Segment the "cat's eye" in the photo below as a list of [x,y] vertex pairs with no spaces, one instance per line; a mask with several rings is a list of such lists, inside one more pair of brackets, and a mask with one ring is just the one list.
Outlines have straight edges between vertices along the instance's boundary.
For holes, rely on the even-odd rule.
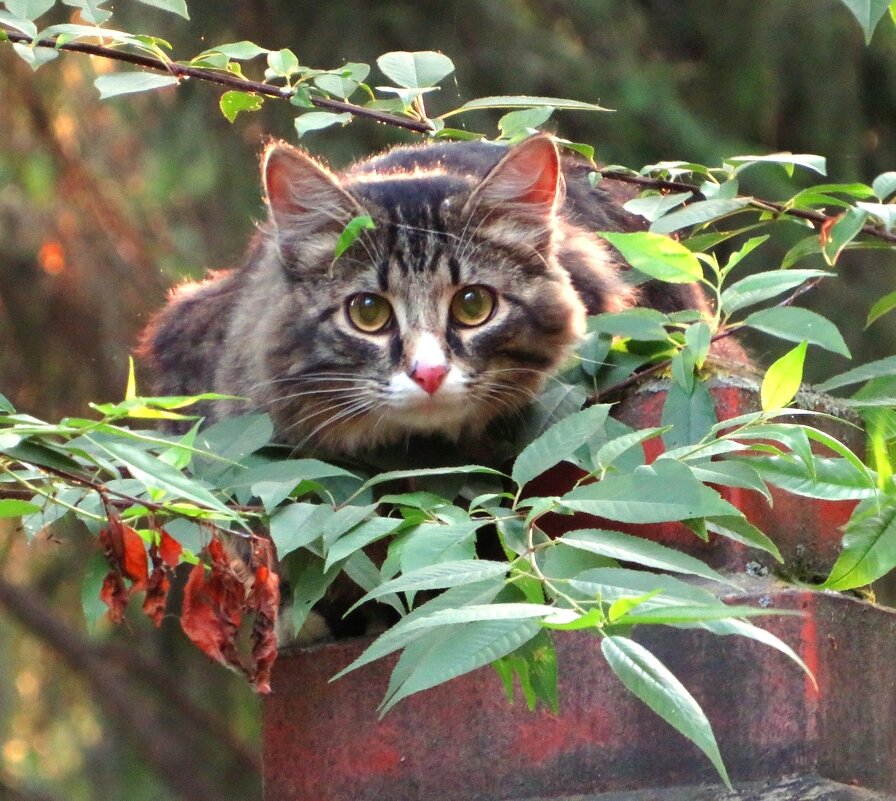
[[359,293],[350,298],[347,305],[347,313],[352,324],[361,331],[367,333],[376,333],[386,328],[392,319],[392,308],[388,301],[382,296],[371,293]]
[[486,322],[491,316],[496,304],[495,294],[492,290],[484,286],[472,285],[463,288],[456,293],[451,302],[450,309],[451,315],[454,321],[466,326],[479,326]]

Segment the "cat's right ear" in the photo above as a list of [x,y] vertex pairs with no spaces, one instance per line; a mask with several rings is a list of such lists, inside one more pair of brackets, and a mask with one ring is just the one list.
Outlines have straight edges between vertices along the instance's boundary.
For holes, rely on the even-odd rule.
[[340,186],[336,176],[305,153],[285,143],[277,142],[269,145],[264,154],[262,164],[262,178],[266,202],[282,244],[316,233],[334,231],[341,232],[350,219],[363,213],[358,203]]

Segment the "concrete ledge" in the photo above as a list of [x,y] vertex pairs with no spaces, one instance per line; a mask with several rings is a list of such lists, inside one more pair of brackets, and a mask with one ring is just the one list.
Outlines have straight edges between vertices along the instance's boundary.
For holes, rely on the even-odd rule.
[[[492,670],[483,669],[403,701],[381,721],[374,712],[385,691],[392,662],[372,664],[330,685],[327,680],[362,651],[367,642],[345,641],[284,655],[275,665],[272,695],[265,700],[263,715],[265,801],[407,801],[429,798],[445,801],[495,801],[499,799],[560,799],[577,794],[647,791],[659,799],[658,789],[714,783],[719,779],[699,751],[625,691],[601,659],[598,640],[587,633],[568,633],[556,638],[560,667],[560,715],[509,705]],[[736,600],[801,611],[803,615],[763,619],[762,623],[795,649],[818,676],[819,692],[793,663],[777,651],[738,637],[717,637],[706,632],[656,628],[638,637],[689,687],[711,720],[733,781],[761,781],[793,775],[812,775],[885,792],[896,793],[896,612],[842,596],[781,588],[772,582],[754,581],[747,595]]]

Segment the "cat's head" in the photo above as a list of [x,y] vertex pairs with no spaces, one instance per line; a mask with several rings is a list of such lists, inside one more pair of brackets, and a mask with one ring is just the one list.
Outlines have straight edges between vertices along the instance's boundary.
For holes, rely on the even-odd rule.
[[[335,175],[300,151],[283,144],[270,145],[263,160],[263,181],[271,219],[269,235],[283,277],[277,298],[258,313],[267,317],[263,380],[254,401],[271,412],[280,440],[342,454],[399,441],[415,434],[440,435],[457,441],[477,437],[495,417],[515,414],[532,402],[584,332],[586,310],[554,255],[560,234],[557,212],[564,187],[556,147],[548,136],[535,136],[508,150],[484,179],[445,169]],[[366,215],[374,221],[340,257],[333,256],[349,220]]]

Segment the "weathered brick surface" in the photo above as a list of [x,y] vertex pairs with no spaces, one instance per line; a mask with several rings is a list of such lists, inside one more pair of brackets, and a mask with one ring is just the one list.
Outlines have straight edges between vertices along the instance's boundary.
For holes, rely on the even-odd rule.
[[[695,799],[730,798],[720,790],[702,789],[719,780],[707,760],[698,750],[624,690],[601,658],[599,640],[587,633],[566,633],[555,638],[560,664],[560,715],[508,704],[496,675],[488,667],[404,700],[380,721],[375,710],[386,689],[393,659],[374,663],[332,684],[328,680],[361,652],[367,641],[343,641],[282,656],[274,669],[273,690],[263,706],[265,801],[497,801],[501,799],[580,799],[602,793],[626,793],[618,798],[686,799],[689,786]],[[747,639],[665,628],[638,631],[637,636],[685,683],[710,718],[731,776],[739,782],[759,781],[776,792],[747,798],[784,798],[780,777],[797,776],[805,789],[793,799],[870,799],[873,795],[826,782],[813,784],[818,777],[896,797],[896,613],[853,598],[789,588],[769,578],[746,578],[742,570],[758,553],[718,536],[705,543],[679,525],[628,528],[656,540],[679,547],[739,577],[745,591],[730,600],[801,613],[764,619],[760,623],[795,649],[817,678],[818,687],[785,655]],[[791,565],[824,574],[834,561],[851,504],[821,503],[778,493],[772,509],[756,493],[728,492],[728,497],[775,540]],[[637,427],[658,425],[664,396],[661,389],[646,388],[619,406],[618,416]],[[755,392],[737,381],[713,384],[720,419],[726,419],[755,407]],[[529,490],[558,495],[575,480],[571,467],[561,466]],[[862,437],[845,428],[837,433],[859,452]],[[578,515],[574,527],[601,524]],[[561,532],[571,518],[557,518],[554,534]]]
[[[666,787],[711,782],[716,778],[703,755],[623,690],[602,660],[595,637],[572,633],[557,638],[561,670],[561,714],[508,705],[495,675],[488,668],[409,698],[379,721],[375,709],[386,688],[391,663],[375,663],[330,685],[327,680],[360,652],[364,642],[340,642],[282,657],[274,671],[273,692],[264,705],[265,799],[269,801],[371,801],[518,799]],[[640,637],[687,685],[710,717],[732,777],[741,781],[814,773],[848,783],[895,793],[894,746],[896,734],[896,613],[836,595],[793,591],[759,583],[745,599],[802,611],[801,616],[770,618],[763,624],[795,648],[818,676],[819,691],[794,664],[778,652],[741,638],[719,638],[703,632],[656,629]]]

